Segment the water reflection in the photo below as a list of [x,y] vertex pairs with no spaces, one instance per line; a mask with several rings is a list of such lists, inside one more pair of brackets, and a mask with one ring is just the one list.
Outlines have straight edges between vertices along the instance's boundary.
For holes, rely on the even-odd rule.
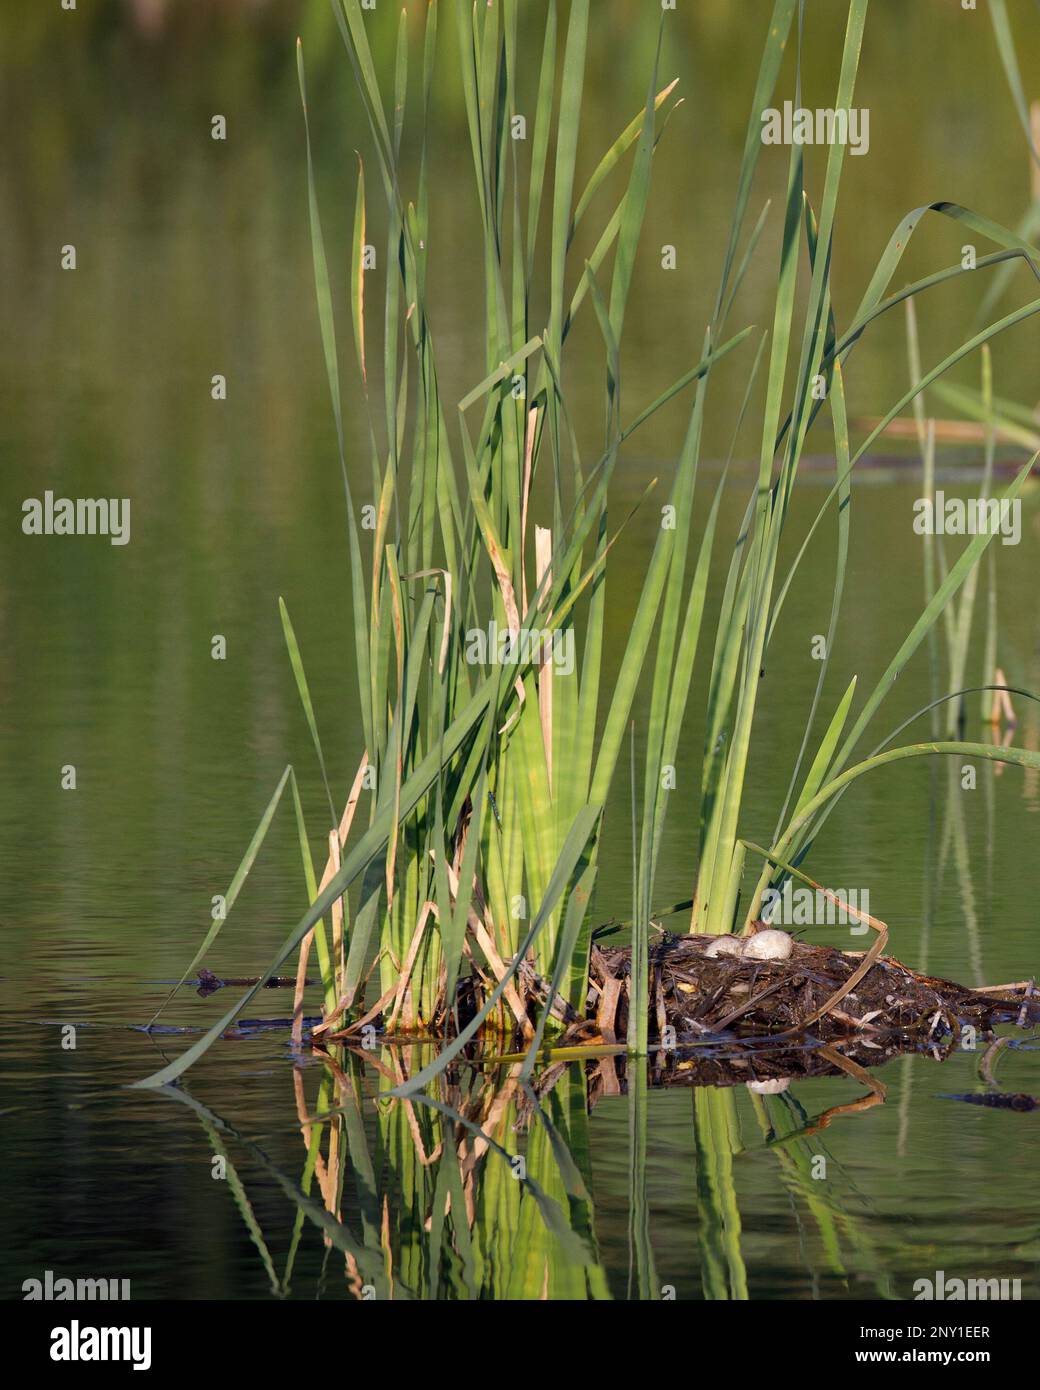
[[[341,1260],[342,1291],[353,1298],[580,1299],[610,1296],[595,1241],[587,1167],[587,1120],[580,1071],[568,1068],[544,1094],[520,1079],[520,1065],[488,1076],[469,1066],[457,1069],[436,1091],[404,1100],[375,1098],[374,1085],[398,1084],[432,1057],[432,1049],[383,1049],[378,1056],[336,1047],[321,1055],[321,1076],[312,1112],[305,1095],[304,1072],[294,1071],[294,1096],[303,1154],[299,1176],[290,1177],[269,1160],[263,1150],[182,1088],[164,1093],[196,1112],[217,1159],[223,1162],[234,1199],[278,1295],[291,1292],[294,1260],[305,1221],[318,1228],[330,1257]],[[279,1274],[225,1145],[229,1138],[242,1145],[298,1209],[292,1239]],[[375,1131],[365,1122],[365,1104],[376,1107]],[[349,1186],[352,1222],[344,1217],[345,1191]]]
[[[432,1060],[433,1048],[313,1049],[298,1058],[290,1082],[299,1141],[297,1167],[274,1163],[261,1143],[181,1087],[162,1094],[195,1114],[274,1296],[312,1295],[297,1279],[296,1262],[301,1243],[319,1239],[324,1249],[317,1294],[357,1299],[746,1299],[757,1270],[748,1268],[749,1236],[742,1219],[750,1176],[783,1195],[812,1297],[837,1286],[873,1298],[907,1297],[894,1280],[893,1264],[910,1257],[909,1241],[883,1250],[874,1229],[876,1211],[823,1133],[835,1123],[856,1124],[886,1101],[886,1087],[877,1077],[833,1047],[764,1053],[756,1062],[736,1053],[702,1062],[680,1051],[642,1065],[614,1055],[589,1063],[557,1063],[523,1082],[520,1066],[483,1065],[477,1058],[455,1067],[428,1091],[402,1101],[385,1094]],[[696,1259],[678,1286],[657,1272],[647,1101],[662,1086],[689,1090],[690,1184],[696,1211]],[[624,1267],[608,1270],[598,1236],[589,1128],[598,1104],[625,1106],[627,1186],[627,1259]],[[282,1249],[266,1238],[234,1156],[239,1153],[276,1186],[294,1214],[291,1236]],[[850,1098],[838,1099],[831,1084],[822,1109],[804,1099],[800,1085],[774,1074],[800,1069],[803,1076],[843,1076],[854,1084]],[[748,1066],[764,1075],[747,1082]]]

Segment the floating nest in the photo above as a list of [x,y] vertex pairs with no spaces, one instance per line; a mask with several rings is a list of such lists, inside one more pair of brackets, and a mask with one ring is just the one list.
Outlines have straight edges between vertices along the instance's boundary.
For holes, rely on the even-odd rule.
[[[649,946],[651,1036],[682,1044],[711,1036],[747,1042],[760,1039],[774,1046],[782,1039],[803,1037],[809,1029],[816,1044],[856,1038],[884,1049],[900,1040],[957,1037],[967,1025],[984,1034],[1000,1022],[1040,1023],[1040,994],[1034,994],[1033,980],[978,990],[917,972],[892,957],[880,955],[870,963],[866,954],[792,941],[788,958],[768,960],[707,953],[716,937],[664,934]],[[626,1038],[632,963],[629,949],[592,947],[588,1017],[568,1030],[573,1040],[613,1042]]]
[[[721,1054],[728,1048],[770,1050],[773,1061],[760,1057],[758,1078],[819,1074],[836,1061],[809,1057],[806,1052],[833,1044],[845,1060],[871,1067],[898,1053],[917,1049],[948,1050],[957,1045],[965,1027],[987,1036],[999,1023],[1040,1024],[1040,996],[1031,980],[976,989],[916,971],[883,952],[888,929],[878,922],[879,937],[870,951],[854,952],[810,945],[756,923],[759,931],[742,938],[661,933],[648,947],[649,1035],[656,1053],[700,1045],[695,1084],[730,1084],[755,1078]],[[548,1005],[558,1031],[547,1045],[551,1051],[599,1046],[620,1048],[627,1036],[632,978],[630,949],[592,944],[586,1009],[580,1014],[557,994]],[[523,1049],[533,1036],[532,1022],[550,999],[550,985],[525,960],[507,991],[496,1018],[486,1021],[484,1033],[513,1034],[514,1044]],[[365,1024],[380,1026],[385,1040],[417,1035],[395,1029],[388,994],[352,1023],[335,1028],[335,1015],[314,1027],[314,1040],[352,1042]],[[496,981],[484,972],[459,980],[456,999],[460,1024],[474,1018]],[[766,937],[779,951],[768,959]],[[430,1038],[445,1035],[436,1028],[421,1033]],[[437,1024],[448,1025],[446,1008]]]

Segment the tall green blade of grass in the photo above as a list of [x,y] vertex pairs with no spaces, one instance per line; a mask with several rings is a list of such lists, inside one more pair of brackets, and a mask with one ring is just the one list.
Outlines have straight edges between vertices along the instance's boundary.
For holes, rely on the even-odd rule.
[[715,319],[721,318],[748,204],[755,171],[762,148],[761,112],[769,106],[777,81],[798,0],[775,0],[769,24],[752,104],[741,162],[736,199],[716,302]]
[[[839,492],[837,500],[838,538],[834,591],[825,642],[825,648],[800,747],[777,828],[783,823],[805,753],[830,662],[844,587],[849,544],[851,493],[849,432],[845,402],[843,374],[840,361],[834,361],[827,375],[826,387],[831,403],[834,432],[836,469],[839,477]],[[805,215],[810,264],[815,272],[819,234],[811,207],[806,198]],[[824,347],[824,356],[833,346],[836,333],[829,292],[825,292],[824,299],[827,321],[827,337]],[[773,607],[767,643],[771,637],[791,579],[798,564],[797,560]]]
[[[296,779],[294,773],[290,778],[294,813],[308,901],[312,903],[317,895],[318,887],[312,860],[303,808]],[[314,937],[325,1002],[326,1011],[331,1013],[336,1004],[335,965],[331,958],[323,919],[319,920],[314,927]]]
[[334,317],[327,261],[317,199],[306,94],[302,45],[297,41],[297,69],[306,140],[308,192],[313,265],[322,345],[336,428],[339,455],[348,516],[348,531],[355,634],[355,645],[362,695],[362,718],[367,746],[372,747],[373,712],[370,703],[365,697],[368,670],[367,615],[365,608],[362,564],[355,513],[347,471]]
[[[986,553],[987,599],[983,661],[981,683],[996,680],[998,631],[997,615],[996,553],[991,547]],[[995,458],[996,436],[996,423],[994,405],[991,354],[988,345],[983,351],[983,409],[985,417],[984,466],[984,479],[983,493],[987,498],[991,493]],[[986,706],[986,695],[982,694],[980,716],[984,722],[989,718],[989,711]]]
[[589,0],[571,0],[564,57],[556,142],[552,216],[549,336],[558,356],[562,343],[566,254],[572,221],[573,189],[580,121],[589,17]]
[[[795,259],[802,208],[802,166],[799,147],[792,146],[791,171],[767,394],[752,552],[753,562],[749,635],[722,798],[707,917],[710,931],[728,931],[735,911],[737,826],[767,635],[773,579],[781,532],[808,424],[812,382],[818,374],[825,350],[831,241],[845,146],[835,141],[829,152],[796,387],[796,401],[788,447],[770,505],[769,481],[775,440],[778,434],[796,277]],[[851,108],[867,10],[867,0],[851,0],[835,108]]]
[[221,931],[229,913],[233,907],[263,844],[287,783],[292,780],[295,787],[295,780],[292,765],[287,765],[272,795],[249,844],[222,899],[219,909],[214,916],[202,942],[177,983],[169,993],[149,1021],[149,1028],[202,961]]
[[1005,748],[968,742],[937,741],[891,749],[872,756],[830,778],[793,818],[769,852],[780,858],[791,859],[793,846],[797,845],[805,829],[819,812],[831,809],[834,801],[856,780],[867,773],[896,762],[920,756],[946,755],[1008,763],[1027,768],[1040,769],[1040,754],[1012,746]]
[[1034,148],[1029,108],[1023,85],[1005,0],[989,0],[989,11],[999,52],[1018,117],[1027,141],[1032,159],[1040,166],[1040,153]]
[[[964,580],[974,569],[980,556],[992,541],[992,533],[982,532],[972,538],[937,589],[931,601],[917,620],[872,691],[837,756],[832,771],[839,771],[844,767],[864,730],[886,694],[948,602]],[[1040,456],[1035,454],[1002,494],[1001,502],[1011,502],[1017,497]]]
[[[967,575],[954,614],[955,620],[951,637],[951,649],[949,655],[949,690],[956,691],[964,687],[979,571],[977,563]],[[988,417],[992,422],[992,369],[990,352],[988,344],[982,348],[982,397]],[[987,426],[986,463],[980,495],[984,501],[989,499],[992,481],[993,443],[992,423]],[[950,701],[947,709],[946,736],[951,738],[962,728],[964,720],[964,706],[962,701]],[[994,667],[983,671],[983,680],[992,679]],[[992,558],[992,549],[986,552]]]
[[734,671],[740,646],[747,648],[741,662],[745,673],[738,686],[732,736],[722,760],[719,799],[713,807],[698,873],[695,897],[702,903],[705,930],[713,934],[728,930],[727,882],[736,841],[736,827],[750,741],[756,695],[749,686],[749,672],[758,675],[766,634],[767,590],[771,580],[767,550],[770,502],[770,482],[775,440],[779,426],[793,315],[802,199],[801,148],[792,145],[788,182],[787,204],[774,313],[758,479],[749,548],[746,553],[746,578],[739,591],[742,602],[725,633],[720,665]]
[[[973,571],[980,557],[993,537],[991,533],[982,532],[973,538],[944,577],[931,599],[894,656],[884,674],[876,684],[828,769],[828,785],[835,785],[867,726],[889,690],[969,573]],[[805,807],[795,816],[777,842],[785,844],[785,850],[801,851],[806,843],[815,837],[829,813],[829,808],[812,827],[811,832],[805,826]],[[1022,470],[1001,496],[1011,502],[1022,488],[1036,461],[1035,456]],[[759,895],[757,892],[748,913],[757,913]],[[875,763],[872,757],[862,767]],[[815,804],[818,796],[808,804]],[[947,746],[936,744],[936,749]]]
[[310,692],[294,629],[284,600],[279,596],[279,609],[287,648],[294,677],[313,743],[330,809],[332,826],[337,826],[338,817],[328,778],[325,760],[314,714]]

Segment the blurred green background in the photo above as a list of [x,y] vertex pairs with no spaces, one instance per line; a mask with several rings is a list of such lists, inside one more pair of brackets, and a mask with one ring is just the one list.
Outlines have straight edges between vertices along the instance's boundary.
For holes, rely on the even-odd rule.
[[[196,945],[286,761],[298,766],[320,845],[322,796],[284,650],[276,598],[285,595],[302,648],[337,797],[343,797],[359,755],[342,494],[314,305],[294,43],[302,35],[325,232],[345,335],[356,150],[370,149],[346,54],[325,0],[79,0],[75,12],[35,0],[0,13],[3,139],[0,145],[0,522],[0,918],[5,928],[4,1035],[17,1119],[2,1156],[13,1192],[32,1192],[42,1150],[61,1147],[54,1212],[8,1211],[4,1247],[20,1280],[58,1260],[101,1273],[117,1227],[125,1264],[151,1293],[258,1292],[250,1249],[226,1211],[214,1216],[204,1143],[142,1101],[113,1120],[106,1086],[152,1070],[155,1044],[116,1026],[145,1021]],[[905,960],[972,983],[1022,978],[1034,969],[1040,873],[1037,778],[985,766],[974,798],[922,763],[879,773],[842,802],[809,865],[828,884],[866,888]],[[856,100],[870,109],[870,155],[847,159],[836,237],[835,304],[839,327],[848,323],[893,228],[910,208],[944,197],[1016,226],[1030,201],[1031,169],[986,14],[947,0],[872,0]],[[698,358],[717,280],[763,33],[767,0],[681,0],[668,21],[660,73],[685,97],[661,144],[626,328],[623,398],[630,416]],[[909,1144],[896,1106],[850,1135],[844,1157],[875,1207],[880,1241],[899,1239],[910,1198],[936,1204],[928,1262],[999,1162],[1007,1206],[981,1217],[988,1271],[1021,1270],[1014,1234],[1040,1214],[1031,1168],[1007,1117],[955,1111],[923,1087]],[[476,202],[458,85],[455,27],[444,3],[431,139],[431,296],[445,398],[456,399],[483,376]],[[865,471],[855,494],[848,590],[825,708],[854,673],[876,678],[917,614],[923,583],[911,507],[920,489],[904,451],[902,465]],[[761,699],[748,835],[769,840],[817,673],[808,648],[830,611],[834,539],[828,525],[787,604]],[[595,0],[578,181],[643,103],[656,40],[657,0]],[[281,814],[211,964],[229,974],[260,970],[304,904],[291,820]],[[998,547],[1001,661],[1011,680],[1039,689],[1036,496],[1028,495],[1020,548]],[[688,1097],[653,1096],[654,1155],[664,1263],[689,1268],[698,1217],[684,1206]],[[132,543],[22,536],[20,503],[49,487],[59,495],[132,499]],[[809,1297],[815,1285],[792,1254],[796,1218],[755,1168],[749,1191],[758,1291]],[[879,415],[907,386],[903,319],[895,314],[859,344],[845,376],[853,415]],[[265,1046],[261,1076],[245,1082],[242,1055],[212,1052],[198,1071],[231,1106],[238,1095],[255,1127],[291,1120],[285,1059]],[[658,892],[665,902],[689,893],[696,831],[681,809],[683,779],[699,779],[701,701],[695,690]],[[846,7],[834,0],[808,0],[802,72],[805,105],[831,103]],[[638,436],[618,467],[617,515],[669,467],[687,420],[680,402]],[[918,306],[926,366],[967,336],[983,286],[968,276]],[[591,317],[575,334],[566,376],[573,409],[591,453],[601,432],[602,348]],[[608,589],[608,653],[619,649],[656,520],[642,512],[616,551]],[[620,1269],[623,1123],[605,1104],[593,1116],[604,1186],[597,1194]],[[1040,397],[1033,323],[994,343],[995,390],[1032,406]],[[626,786],[618,784],[597,906],[604,918],[628,911]],[[726,454],[751,355],[717,371],[706,429],[709,458]],[[767,324],[779,227],[776,207],[731,322]],[[899,273],[906,280],[958,261],[963,234],[939,218],[921,227]],[[930,696],[924,652],[886,708],[877,739]],[[1040,13],[1024,0],[1009,5],[1026,82],[1040,62]],[[545,4],[524,0],[523,81],[534,90]],[[738,467],[720,522],[719,566],[725,566],[750,483]],[[377,62],[390,62],[400,6],[381,0],[368,20]],[[783,191],[787,152],[765,151],[751,208]],[[40,1020],[72,1017],[100,1027],[73,1055]],[[809,469],[791,533],[799,536],[825,494]],[[192,996],[173,1005],[170,1021],[210,1023],[215,1007]],[[351,441],[362,440],[363,413],[343,349]],[[1000,311],[1036,293],[1019,270]],[[1023,707],[1018,740],[1037,747],[1038,718]],[[152,1240],[180,1254],[161,1270],[147,1259]],[[184,1242],[186,1209],[195,1210],[203,1243]],[[737,460],[756,453],[754,409]],[[212,374],[227,375],[228,401],[210,399]],[[77,246],[76,272],[59,270],[60,247]],[[78,790],[60,791],[59,770],[76,764]],[[209,138],[213,114],[227,117],[227,141]],[[968,450],[942,465],[971,470],[980,460]],[[215,633],[227,636],[228,660],[210,660]],[[936,1152],[950,1162],[941,1192],[935,1189]],[[677,269],[661,270],[662,245],[676,246]],[[979,362],[970,359],[957,379],[977,386]],[[809,189],[819,189],[821,159],[809,156]],[[609,210],[609,197],[589,217],[591,237]],[[129,1193],[142,1215],[121,1224]],[[793,94],[793,53],[779,95]],[[809,451],[828,454],[826,425]],[[971,1085],[971,1058],[954,1085]],[[163,1150],[159,1169],[138,1159]]]

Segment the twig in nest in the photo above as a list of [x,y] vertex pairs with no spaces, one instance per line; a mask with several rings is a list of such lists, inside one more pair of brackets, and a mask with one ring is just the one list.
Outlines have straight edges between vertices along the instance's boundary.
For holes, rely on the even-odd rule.
[[888,925],[849,903],[843,903],[829,890],[816,883],[798,870],[780,860],[770,852],[744,840],[746,846],[760,854],[768,861],[806,881],[841,905],[878,933],[877,939],[864,956],[860,965],[836,992],[816,1011],[793,1027],[775,1035],[777,1039],[796,1034],[811,1026],[826,1014],[842,999],[851,992],[872,967],[883,951],[888,939],[889,932]]

